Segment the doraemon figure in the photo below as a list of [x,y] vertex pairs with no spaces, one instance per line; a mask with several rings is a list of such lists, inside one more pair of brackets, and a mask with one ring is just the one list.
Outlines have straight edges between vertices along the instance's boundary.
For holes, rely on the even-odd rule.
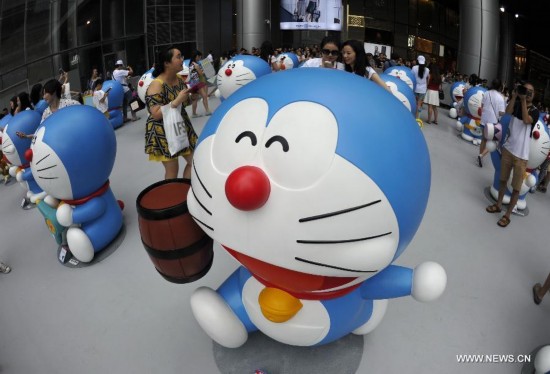
[[150,84],[153,80],[154,79],[152,75],[154,68],[151,68],[142,75],[139,80],[137,86],[137,90],[138,96],[143,103],[145,103],[145,98],[147,90]]
[[227,99],[230,95],[243,86],[264,75],[271,73],[271,69],[268,63],[259,57],[246,55],[236,55],[236,56],[227,61],[219,70],[217,76],[217,86],[219,91],[219,95],[217,94],[222,100]]
[[122,108],[124,96],[124,90],[122,86],[118,81],[114,80],[105,80],[101,89],[105,92],[110,89],[108,97],[108,103],[109,121],[113,128],[117,128],[123,125],[123,115]]
[[287,70],[291,69],[296,68],[299,66],[299,60],[296,54],[295,54],[291,52],[284,52],[286,53],[279,54],[277,57],[277,62],[276,62],[279,67],[279,70]]
[[[294,69],[289,71],[266,75],[240,89],[223,102],[205,126],[194,154],[192,184],[187,198],[190,214],[205,232],[221,244],[241,265],[217,290],[201,286],[191,297],[192,310],[198,322],[211,338],[225,347],[238,347],[247,340],[248,333],[259,330],[276,340],[290,345],[309,346],[326,344],[350,333],[366,334],[376,327],[384,315],[388,299],[409,295],[422,302],[439,297],[446,286],[446,274],[441,266],[433,262],[423,263],[414,270],[393,264],[415,235],[426,208],[430,186],[430,161],[425,139],[409,111],[387,91],[368,80],[334,69]],[[308,87],[304,89],[286,90],[284,95],[279,94],[281,87]],[[387,172],[399,167],[400,173]]]
[[[533,127],[531,131],[529,151],[529,158],[527,162],[527,168],[521,188],[519,192],[519,198],[516,207],[520,210],[524,210],[527,206],[526,198],[529,190],[537,184],[538,174],[537,169],[546,159],[549,155],[550,147],[550,137],[548,128],[539,119]],[[498,194],[500,183],[501,159],[501,152],[491,152],[491,158],[495,171],[492,185],[490,189],[491,196],[496,200],[498,199]],[[503,204],[509,204],[512,192],[512,181],[513,175],[511,174],[507,182],[507,188],[503,200]],[[507,114],[501,118],[501,124],[502,128],[501,133],[507,133],[511,115]],[[505,143],[505,139],[500,139],[501,146]],[[495,149],[491,145],[490,150]]]
[[481,106],[483,98],[483,94],[488,90],[482,87],[470,87],[465,94],[463,99],[464,101],[464,115],[457,120],[456,127],[458,131],[461,131],[461,135],[464,140],[470,141],[476,145],[480,144],[483,133],[483,129],[480,125],[481,115]]
[[384,73],[379,75],[381,79],[385,82],[387,86],[395,97],[404,104],[407,109],[414,115],[416,112],[416,99],[412,90],[404,81],[394,76]]
[[113,128],[102,113],[89,106],[71,106],[58,111],[48,117],[38,129],[32,147],[32,160],[30,164],[33,175],[41,188],[53,197],[61,201],[57,209],[56,218],[61,225],[68,227],[66,236],[69,249],[76,259],[82,262],[90,262],[96,253],[108,245],[117,235],[122,227],[122,216],[121,209],[109,186],[109,176],[114,164],[116,153],[116,139]]
[[449,113],[450,118],[457,118],[458,113],[457,109],[462,103],[464,92],[465,85],[463,81],[459,81],[452,84],[450,88],[451,106]]
[[16,133],[20,132],[29,135],[33,135],[40,124],[41,116],[38,111],[30,110],[25,110],[12,117],[7,125],[6,125],[2,139],[2,152],[11,165],[10,170],[10,174],[20,182],[27,191],[26,200],[23,207],[27,206],[29,202],[34,204],[39,199],[43,199],[46,195],[36,182],[32,175],[26,155],[31,145],[31,139],[26,137],[21,139]]
[[416,79],[414,74],[411,69],[405,66],[394,66],[385,70],[384,73],[389,75],[394,76],[404,81],[411,89],[414,92],[416,85]]

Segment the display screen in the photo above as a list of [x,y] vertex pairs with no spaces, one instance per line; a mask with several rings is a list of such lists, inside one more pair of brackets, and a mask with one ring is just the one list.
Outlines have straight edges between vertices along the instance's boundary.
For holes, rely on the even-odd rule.
[[388,58],[391,56],[392,48],[391,46],[379,44],[369,43],[364,43],[365,54],[366,53],[371,53],[375,56],[377,56],[381,53],[385,54]]
[[341,0],[281,0],[280,11],[280,30],[328,30],[341,31],[343,12]]

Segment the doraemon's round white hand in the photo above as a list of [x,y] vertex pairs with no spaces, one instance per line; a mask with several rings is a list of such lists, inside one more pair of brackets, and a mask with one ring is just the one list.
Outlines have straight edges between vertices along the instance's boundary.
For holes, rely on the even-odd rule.
[[44,197],[44,202],[50,206],[54,208],[57,208],[59,204],[59,200],[50,195],[48,195]]
[[463,124],[459,121],[457,121],[456,124],[456,128],[458,131],[462,131],[463,129]]
[[546,345],[540,349],[536,355],[534,362],[535,370],[536,370],[535,374],[540,374],[547,373],[550,369],[550,345]]
[[73,208],[68,204],[61,204],[58,208],[56,213],[56,217],[58,221],[61,225],[66,227],[70,226],[73,222]]
[[536,184],[537,179],[536,178],[533,174],[529,174],[525,179],[525,183],[529,188],[535,186]]
[[13,166],[9,167],[9,173],[12,177],[16,177],[17,172],[19,167],[17,166]]
[[41,200],[42,199],[46,196],[46,192],[43,191],[43,192],[36,194],[31,195],[30,199],[31,203],[36,204],[37,200]]
[[442,294],[446,287],[447,277],[445,270],[442,266],[435,262],[426,262],[417,266],[414,270],[412,292],[412,297],[419,301],[432,301],[438,298]]

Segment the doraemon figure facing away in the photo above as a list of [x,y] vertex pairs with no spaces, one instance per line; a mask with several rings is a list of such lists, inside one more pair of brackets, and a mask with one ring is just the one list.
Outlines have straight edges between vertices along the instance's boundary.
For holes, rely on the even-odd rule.
[[[246,341],[249,332],[259,330],[274,339],[287,344],[302,346],[321,345],[338,339],[349,333],[366,334],[376,327],[383,317],[388,299],[408,295],[422,301],[433,300],[440,296],[446,286],[446,274],[441,266],[432,262],[423,263],[414,270],[393,264],[412,239],[423,217],[430,189],[430,162],[426,143],[411,113],[388,92],[371,82],[354,75],[332,69],[295,69],[262,77],[236,92],[218,108],[203,130],[194,155],[192,186],[188,195],[189,211],[199,225],[242,265],[216,291],[206,287],[197,288],[191,299],[192,310],[198,322],[211,338],[225,347],[238,347]],[[280,94],[281,87],[308,87],[308,90],[286,90],[284,95]],[[397,167],[406,175],[390,172]]]
[[102,89],[106,93],[108,89],[109,91],[108,101],[109,121],[114,129],[124,125],[122,108],[124,96],[124,90],[122,85],[118,81],[114,80],[105,80]]
[[258,78],[261,76],[271,73],[271,69],[268,63],[259,57],[246,55],[237,55],[226,62],[219,70],[217,76],[217,85],[219,92],[219,97],[223,100],[227,98],[238,89]]
[[34,204],[36,200],[44,198],[46,195],[33,178],[26,155],[27,152],[31,146],[31,138],[20,138],[16,133],[33,134],[40,124],[41,116],[39,112],[31,110],[27,110],[21,112],[14,116],[5,127],[2,139],[2,152],[11,165],[10,174],[18,180],[23,186],[27,190],[26,201]]
[[470,87],[463,97],[464,103],[464,115],[457,120],[456,127],[458,131],[461,131],[461,136],[464,140],[472,142],[477,145],[481,142],[481,138],[483,134],[483,130],[480,125],[481,115],[481,106],[484,94],[487,90],[482,87]]
[[121,209],[110,188],[108,179],[114,163],[116,154],[116,140],[113,128],[102,113],[89,106],[71,106],[58,111],[46,119],[36,132],[32,149],[32,160],[30,164],[33,176],[43,190],[53,197],[61,201],[57,209],[56,217],[60,224],[67,227],[67,243],[72,254],[81,262],[90,262],[96,253],[108,245],[116,236],[122,228],[122,214]]

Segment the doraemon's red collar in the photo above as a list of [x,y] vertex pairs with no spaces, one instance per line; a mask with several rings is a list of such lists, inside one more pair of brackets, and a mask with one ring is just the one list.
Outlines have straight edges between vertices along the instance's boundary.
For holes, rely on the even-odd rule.
[[340,277],[324,276],[304,273],[295,271],[270,264],[235,251],[230,248],[223,246],[227,251],[249,270],[256,279],[265,286],[281,289],[295,297],[304,300],[326,300],[342,296],[347,294],[359,287],[361,283],[356,284],[352,286],[332,291],[322,291],[324,290],[343,286],[350,283],[356,279],[356,277]]
[[98,189],[98,190],[87,196],[80,199],[74,200],[63,200],[64,203],[71,205],[81,205],[85,203],[95,197],[97,197],[105,193],[109,187],[109,180],[107,180],[103,186]]

